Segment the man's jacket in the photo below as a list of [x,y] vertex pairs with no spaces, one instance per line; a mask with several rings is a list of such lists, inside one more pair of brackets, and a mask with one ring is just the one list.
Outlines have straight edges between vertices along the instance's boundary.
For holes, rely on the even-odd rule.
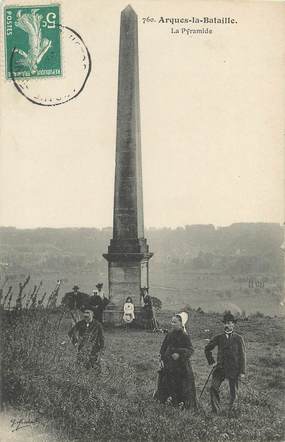
[[90,306],[94,307],[93,308],[94,314],[94,318],[101,323],[103,322],[103,312],[106,307],[109,303],[110,302],[108,298],[104,297],[103,299],[99,296],[101,295],[92,295],[90,301]]
[[95,354],[104,348],[104,342],[103,329],[101,324],[97,321],[93,319],[94,320],[87,325],[86,321],[84,320],[77,322],[74,326],[69,332],[68,334],[73,344],[78,344],[78,349],[79,353],[83,349]]
[[215,363],[215,361],[212,354],[212,350],[216,347],[218,348],[217,359],[217,365],[223,369],[226,378],[234,378],[240,375],[245,373],[246,359],[245,347],[244,342],[242,337],[236,333],[232,332],[228,338],[225,333],[223,333],[212,338],[205,348],[205,354],[209,364]]

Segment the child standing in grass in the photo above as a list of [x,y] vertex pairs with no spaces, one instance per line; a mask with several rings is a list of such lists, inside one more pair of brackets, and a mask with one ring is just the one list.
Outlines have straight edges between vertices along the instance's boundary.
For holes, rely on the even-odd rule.
[[170,399],[174,406],[179,406],[187,408],[197,409],[195,384],[193,371],[191,366],[190,359],[194,351],[189,335],[185,332],[180,314],[176,314],[171,321],[171,330],[165,338],[160,349],[161,365],[161,369],[159,373],[158,388],[154,396],[158,400],[163,403]]

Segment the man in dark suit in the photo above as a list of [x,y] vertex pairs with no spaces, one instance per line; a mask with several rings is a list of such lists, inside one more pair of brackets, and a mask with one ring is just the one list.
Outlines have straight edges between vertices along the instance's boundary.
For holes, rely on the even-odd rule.
[[215,363],[212,353],[213,350],[216,346],[218,348],[217,357],[217,364],[213,371],[212,378],[212,383],[210,389],[211,405],[214,413],[218,413],[220,410],[220,401],[219,390],[222,382],[227,378],[229,382],[230,392],[230,411],[231,411],[238,392],[238,384],[239,376],[244,377],[245,373],[246,357],[244,341],[242,337],[233,331],[236,321],[233,315],[229,311],[223,316],[224,332],[212,338],[205,348],[205,355],[210,366]]
[[94,317],[93,307],[87,306],[82,308],[84,319],[75,324],[68,333],[72,343],[78,349],[77,358],[77,363],[87,369],[98,367],[96,368],[100,369],[100,353],[104,347],[103,327]]
[[75,285],[72,292],[66,292],[62,300],[62,304],[72,310],[81,309],[82,306],[87,304],[89,299],[89,295],[85,293],[79,291],[79,286]]

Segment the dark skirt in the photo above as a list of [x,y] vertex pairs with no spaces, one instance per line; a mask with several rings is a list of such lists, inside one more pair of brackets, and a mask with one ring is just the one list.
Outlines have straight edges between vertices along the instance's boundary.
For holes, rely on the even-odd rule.
[[182,402],[185,408],[197,409],[196,392],[195,384],[194,375],[190,362],[187,362],[183,368],[179,370],[173,370],[165,368],[159,370],[158,375],[158,386],[154,398],[158,400],[162,403],[164,403],[170,398],[173,405],[177,406]]
[[77,356],[77,364],[82,368],[84,368],[88,370],[92,368],[97,369],[100,373],[101,369],[100,362],[99,353],[95,351],[87,351],[83,348],[78,351]]

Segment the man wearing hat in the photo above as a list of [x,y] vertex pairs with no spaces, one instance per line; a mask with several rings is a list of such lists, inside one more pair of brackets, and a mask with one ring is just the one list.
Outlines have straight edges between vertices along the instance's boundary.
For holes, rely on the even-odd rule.
[[69,301],[70,307],[74,309],[78,308],[78,296],[80,292],[79,291],[79,287],[78,285],[74,285],[73,289],[72,287],[72,292],[69,292],[65,294],[67,300],[68,297]]
[[238,384],[239,376],[244,378],[245,372],[246,358],[245,347],[243,339],[241,336],[234,332],[234,328],[236,321],[231,312],[226,312],[223,318],[224,328],[224,332],[212,338],[205,348],[205,355],[210,366],[215,363],[212,353],[213,349],[217,346],[217,363],[213,371],[212,378],[212,383],[210,389],[211,406],[214,413],[218,413],[220,410],[220,401],[219,390],[222,383],[225,379],[228,379],[230,391],[230,412],[232,408],[238,392]]
[[96,288],[98,289],[98,295],[103,299],[105,296],[103,289],[102,291],[103,287],[103,283],[100,282],[96,284]]
[[87,369],[93,368],[95,367],[100,368],[100,353],[104,347],[104,338],[102,325],[95,319],[93,310],[91,306],[85,306],[82,308],[84,319],[75,324],[68,333],[72,343],[78,349],[77,358],[77,363]]
[[79,287],[78,285],[74,285],[73,290],[72,288],[73,291],[65,293],[65,294],[62,300],[62,303],[70,309],[74,310],[76,309],[80,309],[82,306],[87,304],[89,297],[89,295],[80,291],[79,292]]

